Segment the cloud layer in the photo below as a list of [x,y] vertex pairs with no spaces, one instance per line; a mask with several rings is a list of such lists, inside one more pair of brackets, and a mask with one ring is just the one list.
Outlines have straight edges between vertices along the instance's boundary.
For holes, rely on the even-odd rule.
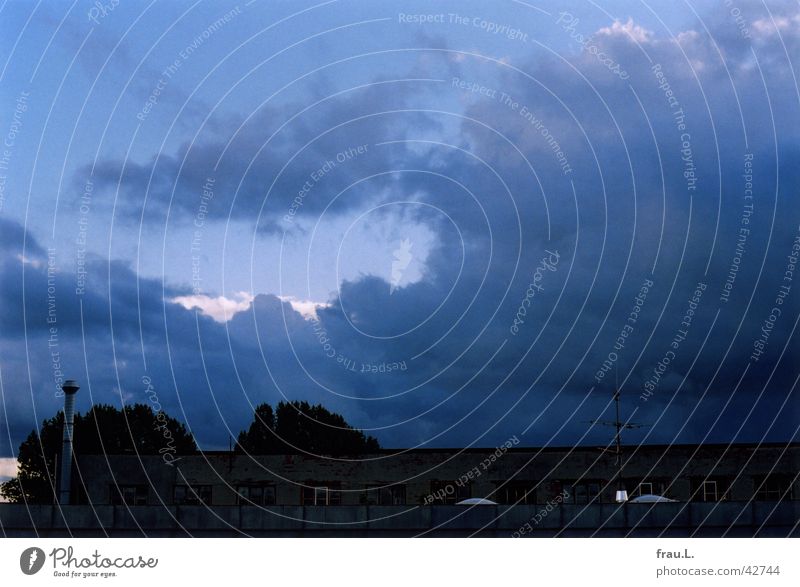
[[[92,222],[114,227],[117,240],[88,257],[86,292],[77,296],[71,245],[49,249],[43,232],[14,219],[0,219],[0,282],[3,407],[10,432],[0,440],[0,453],[9,455],[36,422],[58,410],[58,370],[83,382],[79,404],[146,402],[142,377],[155,381],[160,404],[187,424],[203,448],[221,448],[247,424],[257,403],[299,399],[322,403],[389,446],[499,444],[515,433],[528,444],[605,443],[609,433],[585,424],[609,411],[613,387],[622,385],[625,413],[651,426],[631,435],[631,440],[654,442],[791,440],[796,433],[797,321],[800,314],[795,271],[800,230],[797,201],[800,112],[794,65],[800,21],[795,5],[743,8],[741,22],[724,13],[704,14],[679,31],[650,18],[603,19],[579,12],[550,15],[548,44],[532,36],[525,46],[477,35],[469,44],[448,28],[416,31],[401,39],[369,37],[384,53],[364,56],[356,73],[348,65],[325,67],[312,80],[294,78],[301,91],[262,101],[247,114],[198,103],[180,118],[192,131],[180,131],[160,145],[137,145],[137,155],[112,147],[75,165],[70,180],[73,195],[93,181]],[[203,271],[216,266],[219,288],[198,287],[187,275],[194,240],[203,237]],[[267,273],[277,284],[306,282],[309,287],[263,291],[248,287]],[[336,277],[336,290],[321,300],[313,284]],[[160,246],[161,275],[140,269]],[[209,232],[224,233],[223,247],[207,245]],[[304,56],[305,71],[331,62],[315,53],[319,64]],[[66,205],[81,215],[79,199],[65,195]]]

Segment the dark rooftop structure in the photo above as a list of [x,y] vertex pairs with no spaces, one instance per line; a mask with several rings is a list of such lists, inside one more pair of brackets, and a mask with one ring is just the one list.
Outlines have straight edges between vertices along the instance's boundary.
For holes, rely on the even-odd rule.
[[[297,536],[468,536],[797,536],[800,517],[800,444],[654,445],[627,447],[622,460],[622,481],[630,501],[617,503],[614,459],[596,447],[521,448],[509,442],[495,449],[437,449],[389,450],[350,458],[296,455],[247,455],[234,452],[201,452],[166,462],[159,456],[115,455],[78,455],[72,478],[72,502],[69,506],[0,504],[0,522],[7,535],[137,535],[160,536],[210,535]],[[665,503],[632,503],[637,496],[657,494],[676,501]],[[497,505],[456,505],[469,498],[489,499]]]

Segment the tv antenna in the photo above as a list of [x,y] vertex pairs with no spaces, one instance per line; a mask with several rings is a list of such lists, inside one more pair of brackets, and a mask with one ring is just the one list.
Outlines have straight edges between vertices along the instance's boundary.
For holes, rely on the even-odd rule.
[[611,421],[598,419],[590,420],[588,423],[614,427],[615,431],[614,450],[607,447],[599,447],[604,452],[613,452],[615,457],[617,489],[616,502],[627,501],[627,493],[624,487],[622,476],[622,429],[628,430],[645,427],[650,425],[641,423],[623,422],[620,418],[620,392],[618,384],[614,391],[615,413],[615,420]]

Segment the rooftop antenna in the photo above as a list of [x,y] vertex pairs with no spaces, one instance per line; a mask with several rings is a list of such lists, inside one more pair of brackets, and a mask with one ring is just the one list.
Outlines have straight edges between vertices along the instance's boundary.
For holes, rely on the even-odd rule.
[[[616,502],[621,503],[627,501],[628,497],[624,485],[622,475],[622,446],[621,431],[624,429],[634,429],[649,426],[647,424],[624,422],[620,419],[620,391],[617,377],[613,399],[615,403],[615,421],[610,421],[597,419],[588,421],[592,424],[598,424],[606,426],[611,426],[615,428],[615,439],[613,452],[615,456],[616,474],[616,484],[617,488],[615,498]],[[605,452],[609,452],[609,448],[600,448]]]

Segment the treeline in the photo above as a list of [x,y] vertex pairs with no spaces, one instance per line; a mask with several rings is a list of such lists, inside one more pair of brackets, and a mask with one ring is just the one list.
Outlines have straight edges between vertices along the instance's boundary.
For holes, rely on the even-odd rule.
[[377,440],[350,426],[341,415],[329,411],[322,406],[295,401],[290,403],[280,401],[275,410],[268,404],[261,404],[256,408],[254,420],[248,429],[239,434],[236,448],[237,452],[246,452],[252,454],[294,454],[302,452],[331,455],[356,455],[377,451],[380,447]]
[[[279,403],[275,409],[265,403],[256,408],[252,423],[239,434],[235,448],[237,453],[258,454],[295,454],[303,452],[333,456],[362,454],[377,451],[380,447],[377,440],[350,426],[341,415],[329,411],[322,406],[295,401]],[[147,404],[136,404],[119,409],[109,405],[94,405],[85,415],[75,413],[73,444],[75,459],[79,464],[81,454],[117,454],[161,455],[176,461],[175,455],[191,454],[198,450],[193,436],[181,422],[163,412],[154,412]],[[57,499],[56,473],[58,456],[61,452],[64,420],[63,411],[54,417],[43,421],[41,429],[32,431],[19,447],[17,477],[0,484],[0,493],[11,502],[54,503]]]

